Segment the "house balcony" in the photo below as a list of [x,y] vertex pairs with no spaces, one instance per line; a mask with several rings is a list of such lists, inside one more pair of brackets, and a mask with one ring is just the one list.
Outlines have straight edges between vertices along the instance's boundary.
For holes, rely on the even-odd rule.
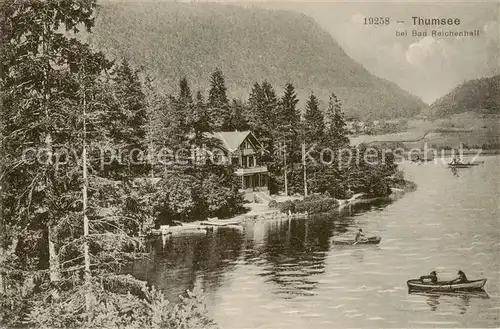
[[235,170],[235,174],[238,176],[242,176],[251,174],[264,173],[268,173],[267,166],[255,166],[257,167],[242,168],[238,168]]
[[240,151],[243,156],[247,156],[257,154],[257,152],[253,149],[244,149]]

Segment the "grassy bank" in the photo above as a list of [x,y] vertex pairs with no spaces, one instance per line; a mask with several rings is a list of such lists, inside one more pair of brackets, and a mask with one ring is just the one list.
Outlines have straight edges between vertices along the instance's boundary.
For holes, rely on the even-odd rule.
[[365,193],[359,193],[348,199],[338,199],[325,195],[312,195],[302,199],[289,200],[282,202],[271,201],[268,206],[269,209],[278,212],[286,214],[312,214],[325,213],[340,209],[346,206],[362,202],[369,202],[390,196],[391,194],[412,192],[416,190],[417,186],[414,182],[407,180],[397,180],[395,179],[390,181],[390,194],[379,196],[370,196]]
[[407,131],[396,133],[380,135],[365,135],[353,136],[350,142],[354,145],[362,143],[385,143],[400,144],[406,148],[423,148],[426,143],[429,148],[439,149],[450,148],[458,149],[463,143],[466,147],[477,149],[483,149],[484,152],[496,152],[491,154],[499,154],[500,137],[498,134],[500,127],[500,115],[490,114],[487,115],[469,112],[451,115],[450,117],[433,120],[413,119],[408,120],[408,126]]

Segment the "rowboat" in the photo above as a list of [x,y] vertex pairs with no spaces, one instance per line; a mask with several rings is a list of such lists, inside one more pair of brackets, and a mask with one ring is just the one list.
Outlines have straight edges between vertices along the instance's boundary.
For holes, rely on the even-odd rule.
[[162,225],[161,224],[160,229],[154,230],[153,229],[151,233],[154,235],[170,235],[177,236],[181,235],[202,234],[207,234],[207,227],[202,227],[198,225],[195,225],[188,223],[185,224],[176,226]]
[[454,168],[469,168],[469,167],[481,165],[484,162],[471,162],[467,163],[448,163],[448,166]]
[[[381,240],[381,237],[377,236],[373,236],[375,237],[370,237],[365,240],[359,240],[356,244],[356,245],[365,244],[379,244]],[[354,245],[356,241],[352,240],[346,240],[334,239],[333,242],[334,244],[343,245]]]
[[407,283],[409,290],[436,292],[447,292],[466,291],[470,291],[481,290],[486,283],[487,279],[474,280],[462,283],[441,282],[435,283],[427,282],[423,282],[418,279],[407,280]]

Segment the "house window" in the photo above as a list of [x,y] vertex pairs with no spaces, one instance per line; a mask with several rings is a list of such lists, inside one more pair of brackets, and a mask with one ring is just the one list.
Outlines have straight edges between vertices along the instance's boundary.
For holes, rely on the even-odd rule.
[[233,166],[237,166],[239,165],[239,161],[238,157],[232,157],[232,160],[231,161]]
[[213,164],[225,164],[228,160],[223,151],[219,149],[215,149],[212,156],[212,160]]
[[243,142],[241,147],[244,149],[253,149],[253,147],[251,143],[247,140],[244,143]]
[[256,165],[256,160],[254,156],[244,156],[243,163],[244,161],[245,168],[249,168],[257,166]]

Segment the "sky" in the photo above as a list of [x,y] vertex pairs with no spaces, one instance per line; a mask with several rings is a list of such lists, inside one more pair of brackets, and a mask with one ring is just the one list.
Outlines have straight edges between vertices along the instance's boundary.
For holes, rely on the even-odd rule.
[[[222,0],[218,3],[230,3],[243,6],[255,6],[264,8],[289,10],[305,14],[313,18],[326,30],[330,33],[349,56],[360,63],[369,71],[378,76],[394,82],[404,89],[420,97],[425,102],[429,104],[466,80],[499,74],[500,4],[492,2],[478,2],[474,3],[443,1],[439,2],[422,1],[418,2],[374,1],[353,2],[313,1],[271,2],[260,0],[246,3],[236,0]],[[460,18],[459,27],[414,27],[412,20],[413,16],[432,18]],[[429,32],[434,29],[448,31],[480,30],[480,37],[432,37]],[[364,24],[364,17],[390,17],[390,25],[378,26]],[[412,30],[427,31],[429,36],[411,36]],[[406,31],[409,36],[396,36],[396,31]],[[202,2],[198,0],[184,2]],[[396,23],[401,19],[405,23]],[[113,0],[119,2],[124,0]]]

